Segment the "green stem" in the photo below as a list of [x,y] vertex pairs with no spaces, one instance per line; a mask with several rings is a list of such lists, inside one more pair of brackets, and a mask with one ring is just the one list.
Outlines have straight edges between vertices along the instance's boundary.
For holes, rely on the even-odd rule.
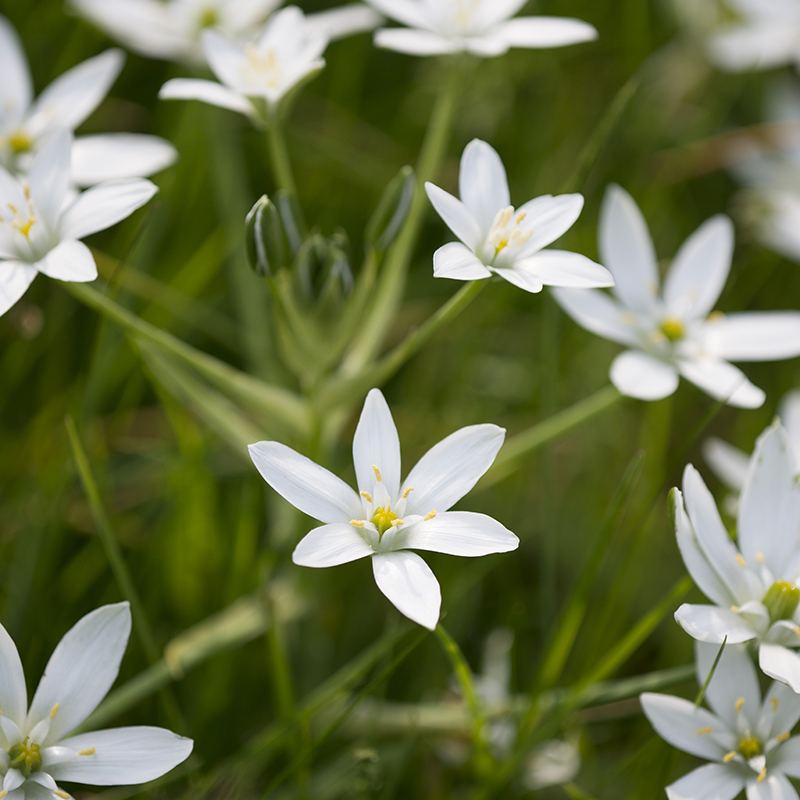
[[288,151],[280,122],[277,118],[273,117],[266,126],[266,135],[268,151],[274,179],[277,187],[286,191],[297,199],[297,191]]
[[274,604],[269,592],[268,573],[262,578],[261,597],[266,615],[271,622],[266,631],[267,646],[271,665],[271,676],[280,719],[288,723],[293,721],[295,717],[295,692],[290,663],[286,651],[282,627],[276,618]]

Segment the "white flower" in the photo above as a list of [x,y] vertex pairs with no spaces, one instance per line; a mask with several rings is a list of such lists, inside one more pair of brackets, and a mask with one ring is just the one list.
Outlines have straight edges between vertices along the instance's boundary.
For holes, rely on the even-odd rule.
[[380,29],[375,36],[375,45],[413,55],[426,56],[466,51],[482,57],[500,56],[513,47],[528,48],[543,48],[558,47],[592,40],[597,37],[597,30],[591,25],[578,19],[540,16],[510,19],[526,4],[527,0],[366,0],[378,10],[408,27]]
[[[35,101],[28,63],[16,32],[6,18],[0,15],[0,165],[15,173],[26,173],[38,148],[55,132],[62,129],[74,130],[94,111],[106,95],[122,69],[125,54],[115,48],[85,61],[62,74],[45,89]],[[172,164],[178,155],[170,143],[158,137],[133,134],[105,134],[80,137],[74,143],[71,181],[78,186],[87,186],[107,180],[151,175]]]
[[740,15],[740,20],[724,29],[710,39],[709,48],[710,57],[719,67],[731,71],[747,71],[757,69],[768,69],[789,64],[800,65],[800,5],[794,0],[728,0],[728,4]]
[[[201,62],[203,57],[200,41],[201,32],[212,27],[235,39],[251,37],[283,0],[70,0],[73,6],[90,20],[129,48],[148,57],[180,61]],[[310,15],[309,23],[331,40],[373,29],[380,23],[382,17],[360,3],[352,3],[332,10]]]
[[401,485],[400,443],[392,417],[382,393],[374,388],[368,395],[353,440],[353,456],[359,494],[327,470],[278,442],[262,442],[249,446],[250,456],[261,475],[279,494],[303,512],[325,524],[309,532],[294,549],[293,563],[310,567],[329,567],[371,556],[374,577],[380,590],[403,614],[424,627],[434,629],[438,621],[441,602],[440,586],[428,565],[411,549],[417,549],[463,556],[477,556],[516,550],[520,541],[500,523],[483,514],[447,510],[465,495],[491,465],[504,439],[505,430],[489,423],[460,429],[434,446],[423,456]]
[[159,94],[161,99],[195,99],[245,114],[257,122],[264,120],[265,110],[274,108],[284,95],[300,82],[317,72],[325,65],[322,55],[328,43],[327,37],[316,28],[307,26],[303,12],[295,6],[290,6],[275,14],[255,40],[243,45],[234,42],[214,30],[205,30],[202,35],[202,46],[210,67],[221,83],[199,79],[173,79],[164,84]]
[[[800,777],[800,737],[790,737],[790,732],[800,718],[800,698],[781,683],[772,683],[762,702],[757,673],[744,647],[728,644],[724,649],[704,696],[714,713],[685,699],[647,692],[639,697],[645,714],[659,735],[676,748],[711,762],[694,770],[665,789],[669,800],[732,800],[745,788],[748,800],[797,800],[798,796],[787,777]],[[719,645],[696,645],[696,662],[698,685],[704,685],[719,651]]]
[[760,668],[769,676],[789,684],[795,691],[800,692],[800,656],[788,648],[800,647],[800,589],[796,585],[800,576],[800,487],[795,480],[795,460],[785,430],[776,422],[761,435],[750,460],[739,503],[737,522],[737,544],[733,542],[722,522],[713,498],[696,469],[688,464],[683,475],[683,494],[674,488],[672,498],[678,546],[688,571],[698,587],[715,605],[682,604],[674,617],[688,633],[697,640],[719,644],[727,637],[728,644],[752,641],[758,645]]
[[579,254],[556,250],[541,250],[568,231],[580,215],[584,201],[580,194],[538,197],[515,210],[511,205],[507,176],[500,157],[490,145],[477,139],[467,145],[461,158],[459,182],[460,200],[431,183],[424,184],[429,198],[440,216],[462,243],[449,243],[434,253],[434,276],[461,280],[475,280],[489,277],[493,273],[530,292],[540,292],[544,285],[579,287],[611,286],[614,280],[606,269]]
[[724,286],[730,268],[734,244],[734,232],[730,219],[719,214],[702,225],[680,248],[667,275],[661,292],[656,254],[644,218],[632,197],[618,186],[610,186],[606,194],[601,214],[599,244],[603,263],[609,268],[616,282],[613,298],[600,291],[553,290],[557,301],[573,319],[588,330],[631,348],[616,357],[611,368],[611,381],[621,393],[644,400],[656,400],[673,394],[681,375],[715,398],[739,407],[753,408],[761,406],[766,395],[728,361],[768,361],[800,356],[800,312],[710,313]]
[[69,736],[94,710],[115,681],[131,630],[131,618],[128,602],[101,607],[83,617],[62,639],[51,656],[29,709],[24,674],[16,646],[4,628],[0,627],[0,772],[3,776],[1,793],[5,800],[42,800],[56,796],[64,799],[71,797],[57,785],[62,781],[103,786],[139,784],[159,778],[185,760],[192,751],[193,741],[161,728],[147,726],[125,727]]
[[59,280],[83,282],[94,280],[97,276],[96,266],[89,248],[78,240],[92,233],[103,230],[124,219],[150,199],[158,189],[149,181],[141,178],[100,184],[83,192],[73,199],[69,200],[70,158],[73,137],[65,130],[53,135],[37,152],[25,180],[17,179],[0,166],[0,314],[5,313],[24,293],[39,272]]

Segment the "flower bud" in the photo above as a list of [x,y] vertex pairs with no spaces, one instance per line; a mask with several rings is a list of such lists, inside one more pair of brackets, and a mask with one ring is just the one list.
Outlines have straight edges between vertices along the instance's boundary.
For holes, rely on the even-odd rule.
[[385,252],[397,236],[407,216],[415,191],[415,179],[414,170],[409,166],[404,166],[389,183],[384,190],[365,230],[365,240],[379,252]]
[[246,226],[246,240],[249,263],[256,273],[263,276],[273,275],[283,264],[284,254],[284,236],[279,213],[275,206],[266,195],[262,195],[247,215],[245,222]]
[[764,596],[762,602],[769,612],[771,622],[786,619],[791,619],[800,602],[800,589],[791,583],[783,581],[776,581],[770,587]]
[[323,313],[336,310],[353,288],[353,278],[347,253],[349,247],[345,236],[340,232],[329,240],[318,233],[313,233],[301,245],[295,263],[295,271],[300,295],[304,298],[307,303]]

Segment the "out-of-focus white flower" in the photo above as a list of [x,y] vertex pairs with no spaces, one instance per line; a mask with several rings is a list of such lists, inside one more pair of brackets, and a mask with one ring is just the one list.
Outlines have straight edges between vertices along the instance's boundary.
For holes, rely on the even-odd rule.
[[[148,57],[179,61],[202,62],[201,33],[208,29],[217,29],[222,33],[237,40],[251,38],[283,0],[70,0],[75,9],[128,48]],[[374,29],[383,19],[376,12],[360,3],[352,3],[332,10],[310,15],[308,21],[315,31],[329,39],[337,39],[356,33]]]
[[760,668],[771,677],[789,684],[795,691],[800,692],[800,656],[791,649],[800,647],[800,590],[797,586],[800,575],[800,486],[795,482],[796,464],[785,429],[776,422],[761,435],[750,460],[740,499],[737,520],[737,545],[733,542],[722,522],[712,496],[695,468],[688,464],[683,475],[683,494],[674,488],[671,500],[678,545],[686,567],[696,584],[715,605],[682,604],[674,617],[688,633],[699,641],[721,644],[726,637],[728,645],[751,641],[758,643]]
[[[85,61],[59,76],[34,101],[32,83],[28,63],[17,33],[5,17],[0,14],[0,165],[13,173],[24,174],[30,166],[32,158],[43,142],[57,130],[65,129],[73,131],[97,108],[120,73],[124,62],[124,55],[120,50],[112,49]],[[178,155],[170,143],[158,137],[133,134],[102,134],[77,138],[74,144],[71,181],[78,186],[86,186],[112,179],[149,176],[172,164]]]
[[[797,800],[798,796],[787,777],[800,777],[800,737],[790,737],[790,732],[800,718],[800,698],[782,683],[772,683],[762,702],[758,676],[744,646],[727,644],[706,690],[705,697],[713,712],[684,699],[662,694],[646,693],[639,698],[645,714],[659,735],[674,747],[712,763],[697,768],[666,788],[668,800],[692,800],[696,798],[732,800],[745,788],[749,800]],[[704,686],[719,651],[719,645],[700,644],[696,643],[696,662],[698,685]]]
[[465,427],[444,439],[425,454],[402,483],[399,438],[389,409],[381,392],[374,388],[368,395],[354,436],[353,455],[359,493],[328,471],[279,442],[262,442],[249,446],[251,459],[266,482],[295,507],[324,524],[308,533],[293,551],[294,564],[311,567],[330,567],[371,556],[374,577],[380,590],[403,614],[424,627],[434,629],[438,621],[441,602],[440,586],[431,570],[414,549],[472,557],[515,550],[520,540],[500,523],[483,514],[448,510],[475,485],[492,463],[505,437],[504,429],[488,424]]
[[528,788],[535,791],[550,786],[558,786],[571,782],[580,772],[581,761],[578,736],[574,735],[562,740],[555,739],[544,741],[533,750],[525,762],[522,778],[523,784]]
[[96,266],[89,248],[79,240],[84,237],[112,226],[146,203],[157,191],[156,186],[146,179],[130,179],[99,184],[69,200],[69,184],[72,135],[67,131],[61,131],[51,136],[33,158],[28,175],[23,179],[18,179],[0,166],[0,314],[5,313],[22,296],[38,273],[65,281],[87,282],[97,278]]
[[727,0],[728,4],[741,18],[713,36],[709,42],[709,51],[712,61],[723,69],[731,71],[743,71],[768,69],[789,64],[800,65],[800,5],[794,0]]
[[464,51],[483,57],[500,56],[512,48],[553,48],[597,39],[597,30],[591,25],[578,19],[555,17],[533,16],[510,19],[526,4],[527,0],[366,0],[376,9],[407,27],[379,29],[375,36],[375,45],[408,54],[422,56],[446,54]]
[[580,194],[554,196],[546,195],[532,200],[517,209],[510,205],[510,194],[506,172],[498,153],[485,142],[475,139],[466,147],[461,159],[459,182],[460,200],[432,183],[425,183],[427,194],[436,211],[461,242],[444,245],[434,253],[434,276],[459,280],[474,280],[490,277],[493,273],[530,292],[540,292],[544,286],[597,287],[613,285],[613,278],[605,268],[576,253],[543,249],[568,231],[580,215],[584,201]]
[[161,728],[145,726],[127,727],[69,736],[94,710],[115,681],[131,630],[131,618],[128,602],[101,607],[83,617],[61,640],[52,654],[29,709],[25,678],[16,645],[0,624],[0,764],[3,797],[12,800],[41,800],[55,796],[67,800],[71,796],[57,785],[63,781],[102,786],[139,784],[158,778],[185,760],[192,751],[193,741]]
[[621,393],[644,400],[658,400],[675,392],[681,375],[714,398],[739,407],[758,408],[766,398],[763,391],[750,383],[742,372],[728,361],[770,361],[800,356],[800,312],[747,312],[730,314],[710,313],[724,286],[731,266],[734,244],[734,228],[728,217],[719,214],[702,225],[680,248],[665,279],[662,294],[655,250],[644,219],[632,196],[616,185],[607,190],[601,214],[599,244],[602,260],[615,278],[614,296],[595,290],[556,289],[553,293],[560,305],[573,319],[588,330],[630,348],[615,358],[610,373],[612,382]]
[[317,72],[326,64],[322,56],[329,40],[317,28],[306,26],[306,18],[299,8],[290,6],[275,14],[255,40],[244,45],[237,44],[214,30],[203,31],[202,46],[209,65],[221,83],[199,79],[173,79],[164,84],[159,94],[161,99],[195,99],[245,114],[256,122],[263,122],[270,112],[291,89]]

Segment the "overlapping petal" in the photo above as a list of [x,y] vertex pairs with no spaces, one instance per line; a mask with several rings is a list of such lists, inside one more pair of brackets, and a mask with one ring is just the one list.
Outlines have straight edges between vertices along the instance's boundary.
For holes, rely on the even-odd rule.
[[374,36],[374,44],[379,47],[392,50],[409,55],[422,56],[442,55],[457,52],[462,49],[457,42],[430,31],[412,28],[385,28],[377,31]]
[[490,277],[491,273],[479,258],[465,245],[459,242],[453,242],[444,245],[435,251],[433,259],[435,277],[462,280],[477,280]]
[[639,343],[635,330],[626,319],[626,312],[606,293],[594,290],[577,290],[554,288],[551,293],[562,308],[573,320],[586,329],[602,337],[621,344],[634,347]]
[[519,547],[519,539],[499,522],[484,514],[457,511],[439,514],[433,519],[421,521],[399,531],[393,542],[393,549],[417,549],[459,556],[476,557],[496,553],[511,552]]
[[88,282],[96,279],[98,274],[94,258],[90,250],[84,243],[73,240],[64,240],[46,254],[37,264],[38,270],[49,277],[64,281],[83,282]]
[[463,202],[434,184],[427,182],[425,188],[431,203],[444,222],[457,237],[475,253],[482,243],[481,226]]
[[753,385],[739,369],[725,361],[714,358],[698,358],[694,360],[680,360],[677,365],[681,375],[718,401],[744,408],[759,408],[764,402],[766,395],[761,389]]
[[506,171],[498,154],[491,146],[481,140],[475,139],[468,144],[464,151],[460,162],[459,185],[459,194],[463,204],[478,223],[483,237],[487,237],[498,212],[510,205],[510,195]]
[[177,151],[171,143],[159,137],[143,134],[113,133],[79,137],[73,142],[71,165],[71,180],[80,187],[90,186],[107,181],[116,181],[129,178],[148,177],[172,165],[177,159]]
[[395,424],[383,394],[377,389],[372,389],[367,396],[353,440],[353,457],[358,486],[361,491],[370,492],[376,481],[374,468],[377,467],[390,497],[398,498],[401,474],[401,464],[400,443]]
[[578,19],[558,17],[533,16],[510,19],[499,26],[498,34],[510,47],[525,48],[544,48],[559,47],[591,41],[598,37],[598,33],[594,26]]
[[673,394],[677,388],[679,381],[677,372],[671,365],[640,351],[629,350],[618,355],[612,363],[610,377],[613,384],[622,394],[644,400],[658,400]]
[[519,288],[532,293],[537,293],[542,291],[544,284],[539,276],[531,270],[515,266],[507,268],[492,268],[491,271]]
[[789,685],[795,693],[800,693],[800,655],[784,646],[776,644],[762,643],[759,648],[759,666],[766,675]]
[[17,32],[5,17],[0,14],[0,73],[3,77],[0,83],[0,108],[11,119],[20,119],[31,103],[33,91],[32,82],[26,56]]
[[38,273],[36,268],[28,264],[10,260],[4,261],[0,260],[0,315],[6,313],[24,294]]
[[335,523],[312,529],[296,546],[292,556],[293,562],[300,566],[318,568],[331,567],[351,562],[374,554],[374,550],[351,524]]
[[744,776],[726,768],[723,764],[711,763],[698,768],[692,771],[666,788],[668,800],[732,800],[741,792],[745,785]]
[[610,273],[603,267],[580,254],[566,251],[544,250],[529,258],[515,264],[516,269],[530,272],[538,278],[543,285],[580,289],[587,289],[612,286],[614,282]]
[[721,646],[695,641],[697,680],[699,686],[704,686],[718,656],[719,660],[710,681],[706,687],[705,698],[714,711],[733,730],[737,730],[737,719],[740,714],[745,714],[747,719],[754,721],[759,717],[761,710],[761,694],[756,671],[745,645],[726,645],[719,655]]
[[800,312],[792,311],[746,312],[732,314],[708,323],[704,328],[706,349],[717,358],[734,361],[768,361],[797,357],[800,353]]
[[703,456],[716,474],[730,489],[739,492],[744,484],[748,468],[749,458],[746,453],[731,445],[717,438],[712,437],[703,443]]
[[373,556],[372,560],[373,572],[378,588],[400,612],[413,621],[433,631],[438,621],[441,604],[441,591],[436,577],[421,557],[409,551],[396,551]]
[[68,130],[62,129],[48,138],[33,160],[27,178],[31,198],[37,210],[50,230],[56,230],[60,212],[66,195],[70,177],[70,166],[72,142],[72,135]]
[[256,116],[255,108],[247,98],[228,88],[213,81],[198,79],[177,78],[167,81],[161,88],[158,95],[160,99],[178,99],[197,100],[230,110],[252,117]]
[[720,644],[727,639],[727,644],[735,644],[752,640],[758,636],[756,632],[742,615],[726,608],[708,605],[682,604],[675,613],[675,618],[688,634],[699,641]]
[[20,728],[24,727],[27,708],[27,695],[26,684],[21,662],[16,646],[4,627],[0,624],[0,707],[4,716],[10,719]]

